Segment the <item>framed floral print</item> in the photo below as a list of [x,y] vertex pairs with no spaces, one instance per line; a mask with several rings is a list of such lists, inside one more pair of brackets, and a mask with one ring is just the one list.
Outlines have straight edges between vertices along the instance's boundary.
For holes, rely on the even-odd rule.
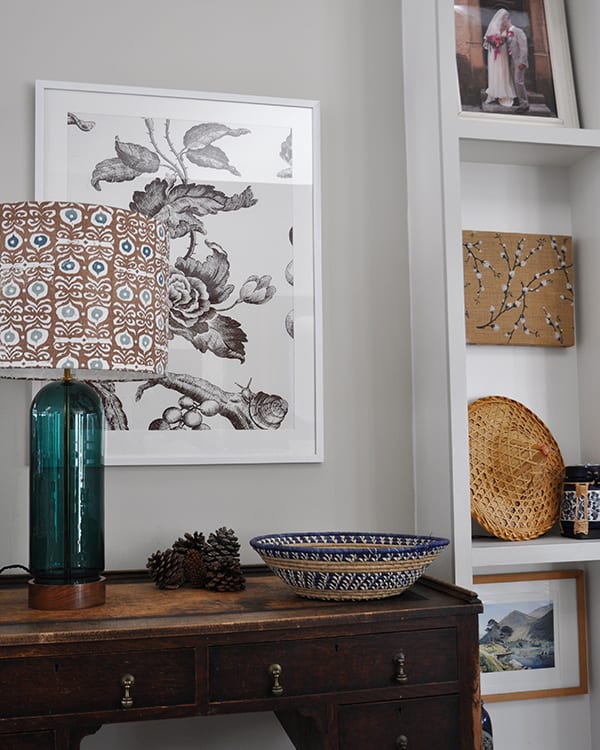
[[47,81],[36,82],[36,200],[72,200],[126,207],[161,220],[170,237],[169,318],[169,363],[166,377],[136,384],[96,385],[103,401],[107,421],[106,464],[145,464],[305,462],[322,461],[322,401],[319,145],[319,102],[210,93]]

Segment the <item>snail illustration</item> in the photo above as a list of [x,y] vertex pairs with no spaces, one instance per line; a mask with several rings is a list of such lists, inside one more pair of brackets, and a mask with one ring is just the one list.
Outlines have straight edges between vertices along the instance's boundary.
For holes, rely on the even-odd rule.
[[240,388],[240,396],[248,405],[248,411],[251,421],[260,429],[278,429],[286,415],[288,410],[288,404],[286,400],[279,396],[274,394],[268,394],[261,391],[255,393],[251,391],[250,386],[253,378],[249,379],[247,386],[243,386],[238,383],[235,384]]

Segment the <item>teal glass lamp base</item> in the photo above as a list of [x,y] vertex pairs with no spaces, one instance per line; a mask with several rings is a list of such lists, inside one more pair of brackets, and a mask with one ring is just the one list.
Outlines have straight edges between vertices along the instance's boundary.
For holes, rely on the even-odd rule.
[[71,379],[69,371],[65,371],[65,379],[48,384],[37,393],[31,408],[30,452],[30,570],[33,576],[30,586],[30,607],[46,609],[75,609],[104,603],[104,580],[101,575],[104,568],[104,476],[103,453],[103,410],[97,393],[85,383]]

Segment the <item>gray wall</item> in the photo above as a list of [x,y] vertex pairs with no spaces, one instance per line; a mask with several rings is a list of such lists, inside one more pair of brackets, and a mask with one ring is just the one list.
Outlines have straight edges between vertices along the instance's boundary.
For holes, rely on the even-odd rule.
[[[320,100],[322,133],[323,301],[325,461],[322,465],[120,467],[107,470],[107,568],[143,568],[150,552],[168,545],[183,532],[233,526],[243,543],[243,562],[259,561],[246,542],[252,535],[266,531],[323,528],[413,530],[414,506],[412,486],[410,353],[400,34],[400,1],[391,0],[232,0],[224,4],[205,0],[107,0],[95,4],[71,0],[22,0],[3,7],[3,43],[0,47],[1,82],[0,201],[33,199],[34,80],[42,79],[226,92]],[[234,748],[282,749],[292,747],[272,717],[259,715],[106,727],[83,743],[85,748]],[[0,436],[1,507],[0,514],[0,565],[27,560],[26,420],[30,391],[24,383],[0,382],[0,404],[4,428]]]

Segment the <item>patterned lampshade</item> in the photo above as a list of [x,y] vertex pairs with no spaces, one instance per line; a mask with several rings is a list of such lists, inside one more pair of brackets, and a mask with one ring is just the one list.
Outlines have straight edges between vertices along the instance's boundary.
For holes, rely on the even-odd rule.
[[147,216],[120,208],[69,202],[21,202],[0,204],[0,377],[51,379],[63,377],[63,369],[76,370],[79,377],[95,380],[141,379],[165,373],[167,357],[168,275],[168,238],[162,225]]

